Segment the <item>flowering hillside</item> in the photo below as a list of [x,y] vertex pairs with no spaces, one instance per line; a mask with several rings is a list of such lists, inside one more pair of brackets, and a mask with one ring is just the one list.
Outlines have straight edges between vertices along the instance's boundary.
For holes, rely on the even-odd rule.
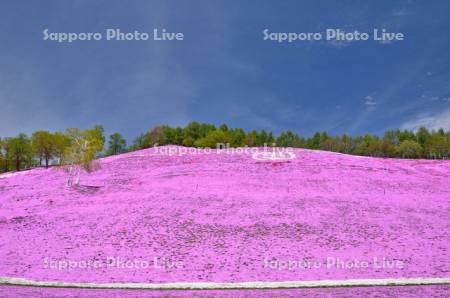
[[293,150],[295,158],[282,162],[254,160],[249,153],[191,153],[174,156],[163,155],[152,148],[97,160],[96,172],[82,174],[80,187],[66,188],[66,172],[60,168],[39,169],[0,175],[0,277],[17,277],[49,281],[92,282],[145,282],[149,283],[209,281],[214,282],[267,281],[381,278],[448,277],[450,270],[450,161],[380,159],[298,149]]

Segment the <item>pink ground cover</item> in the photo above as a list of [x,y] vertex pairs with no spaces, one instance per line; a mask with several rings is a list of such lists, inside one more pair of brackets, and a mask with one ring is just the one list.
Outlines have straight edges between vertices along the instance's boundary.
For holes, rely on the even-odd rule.
[[403,297],[440,297],[445,298],[450,296],[450,287],[446,286],[435,286],[375,287],[328,288],[303,289],[265,290],[214,290],[192,291],[159,291],[137,290],[125,290],[85,289],[74,289],[19,287],[0,287],[0,298],[20,297],[45,298],[149,298],[154,298],[158,297],[171,298],[184,298],[188,297],[209,298],[213,297],[222,298],[246,298],[250,297],[267,298],[297,298],[301,297],[316,298],[322,298],[375,297],[390,297],[394,298]]
[[[0,179],[0,276],[19,277],[41,280],[77,282],[171,282],[212,281],[217,282],[422,277],[450,277],[450,161],[366,158],[326,152],[295,149],[296,158],[284,163],[257,161],[248,154],[211,153],[163,156],[153,148],[98,160],[98,169],[91,174],[83,173],[80,188],[65,188],[66,172],[57,168],[31,170]],[[151,266],[106,265],[110,257],[125,261],[149,261]],[[329,266],[328,260],[347,261],[354,266]],[[55,268],[57,261],[60,266],[69,261],[79,262],[73,268]],[[97,262],[95,266],[82,267],[83,262]],[[294,268],[283,267],[289,260]],[[356,266],[363,261],[367,266]]]

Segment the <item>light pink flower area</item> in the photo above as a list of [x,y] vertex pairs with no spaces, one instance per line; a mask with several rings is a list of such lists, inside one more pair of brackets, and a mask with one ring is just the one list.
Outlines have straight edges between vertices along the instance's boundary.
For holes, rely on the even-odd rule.
[[[52,281],[81,282],[141,282],[150,283],[207,281],[214,282],[266,281],[381,278],[450,277],[450,161],[434,160],[404,160],[358,157],[327,152],[294,149],[295,158],[285,162],[257,161],[248,153],[185,154],[181,156],[163,156],[152,148],[98,160],[96,172],[82,174],[80,187],[66,188],[66,171],[57,168],[32,170],[0,178],[0,276]],[[110,257],[123,261],[150,261],[150,265],[105,264]],[[347,262],[345,266],[329,265],[330,260]],[[99,266],[83,266],[83,262],[98,262]],[[62,268],[67,261],[75,262],[76,266]],[[362,262],[367,262],[367,266],[357,266]]]

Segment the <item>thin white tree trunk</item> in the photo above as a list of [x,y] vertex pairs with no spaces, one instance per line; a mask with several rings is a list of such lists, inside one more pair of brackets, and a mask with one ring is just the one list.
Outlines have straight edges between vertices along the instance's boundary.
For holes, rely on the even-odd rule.
[[78,167],[77,177],[76,181],[76,185],[78,186],[80,182],[80,177],[81,167]]
[[67,185],[69,188],[72,184],[72,167],[69,167],[68,172],[68,176]]

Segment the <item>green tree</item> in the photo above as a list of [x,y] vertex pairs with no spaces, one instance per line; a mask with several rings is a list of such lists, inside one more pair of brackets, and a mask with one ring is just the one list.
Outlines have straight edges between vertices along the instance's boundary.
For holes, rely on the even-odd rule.
[[8,139],[9,154],[9,158],[14,162],[16,171],[20,171],[22,169],[31,165],[32,161],[32,151],[31,142],[29,138],[26,134],[20,134],[16,137]]
[[225,132],[228,132],[229,130],[228,126],[226,124],[222,124],[219,128],[221,130]]
[[267,140],[268,146],[272,146],[275,142],[275,139],[271,130],[268,135]]
[[114,133],[110,135],[108,144],[107,155],[115,155],[126,152],[126,140],[118,133]]
[[388,130],[384,133],[383,138],[383,140],[392,144],[395,146],[399,145],[401,141],[400,140],[400,130]]
[[193,147],[195,142],[195,140],[190,136],[185,136],[183,140],[182,145],[189,147]]
[[55,139],[54,135],[47,131],[37,131],[32,134],[31,141],[32,148],[34,153],[39,159],[39,164],[41,167],[43,159],[45,162],[45,167],[48,168],[49,162],[55,156],[57,148],[56,147]]
[[85,133],[90,134],[92,138],[96,138],[98,140],[98,144],[103,148],[104,145],[106,140],[104,134],[104,129],[102,125],[96,125],[91,129],[89,129],[85,131]]
[[354,148],[354,144],[353,139],[349,136],[345,134],[341,136],[338,136],[337,139],[337,151],[342,153],[349,154],[353,152]]
[[216,127],[214,125],[210,124],[202,123],[200,126],[199,132],[200,132],[199,138],[203,138],[205,137],[211,132],[216,130]]
[[222,148],[227,145],[231,143],[232,139],[229,133],[219,129],[219,130],[210,131],[206,137],[199,139],[195,142],[195,146],[197,147],[210,148]]
[[244,144],[250,147],[252,147],[257,146],[258,138],[258,134],[256,130],[251,130],[246,136],[244,140]]
[[98,126],[97,126],[92,129],[85,130],[83,132],[76,128],[67,129],[66,135],[70,142],[70,146],[67,147],[62,160],[62,164],[67,166],[68,175],[67,186],[73,186],[73,170],[77,171],[76,175],[75,185],[79,185],[81,170],[83,169],[88,172],[93,171],[93,161],[98,153],[103,150],[104,143],[103,130],[100,130]]
[[174,144],[178,145],[182,145],[183,143],[184,136],[184,132],[182,128],[180,127],[176,127],[174,131],[173,142]]
[[400,131],[399,136],[399,141],[400,143],[406,140],[416,141],[416,134],[415,136],[414,132],[406,130],[402,130],[404,131]]
[[418,143],[422,146],[426,146],[425,145],[428,140],[430,136],[430,132],[424,127],[420,127],[416,134],[417,139]]
[[334,139],[329,137],[325,139],[324,140],[321,145],[321,149],[323,150],[330,151],[334,151],[334,152],[338,151],[338,142]]
[[163,126],[156,126],[147,133],[144,138],[144,147],[147,148],[160,145],[164,145],[168,144],[168,139],[166,134],[167,128]]
[[165,140],[163,140],[166,144],[181,145],[183,141],[183,129],[179,127],[173,128],[169,126],[165,125],[161,127],[163,131],[165,136]]
[[185,127],[184,132],[183,144],[186,146],[192,146],[195,141],[201,137],[200,132],[200,125],[199,123],[194,121],[190,123]]
[[425,152],[429,159],[430,158],[438,159],[445,158],[449,158],[450,154],[450,138],[438,131],[439,132],[434,132],[427,140],[425,144]]
[[257,146],[264,146],[266,144],[267,146],[268,140],[268,135],[266,131],[264,130],[263,130],[258,134],[257,141]]
[[308,139],[307,142],[307,148],[312,149],[318,149],[320,148],[321,140],[321,134],[320,132],[316,132],[313,136],[313,137]]
[[281,133],[277,140],[276,139],[277,146],[284,147],[295,147],[296,138],[297,136],[292,131],[288,130]]
[[400,157],[405,158],[419,158],[422,154],[422,148],[419,143],[415,141],[406,139],[406,140],[402,141],[397,148],[398,154]]
[[333,151],[332,148],[335,147],[335,143],[326,132],[322,132],[320,135],[319,148],[323,150],[326,150]]
[[395,157],[397,153],[396,150],[396,146],[388,140],[383,139],[379,141],[381,142],[380,143],[382,155],[384,157]]
[[357,143],[356,147],[354,152],[358,155],[369,156],[382,157],[383,155],[383,150],[382,148],[380,139],[378,137],[368,134],[366,134],[366,135],[362,137],[358,137],[355,139]]
[[230,130],[231,140],[231,146],[234,147],[240,147],[244,145],[246,135],[244,130],[240,128],[238,128]]
[[145,134],[142,133],[136,137],[133,141],[133,145],[131,146],[130,147],[130,151],[144,149],[145,147]]
[[55,156],[58,160],[60,165],[62,164],[63,156],[69,146],[70,148],[70,139],[63,133],[59,132],[55,132],[53,135],[53,139],[55,147]]
[[6,150],[6,148],[7,140],[5,139],[0,138],[0,173],[9,171],[8,170],[8,154]]

